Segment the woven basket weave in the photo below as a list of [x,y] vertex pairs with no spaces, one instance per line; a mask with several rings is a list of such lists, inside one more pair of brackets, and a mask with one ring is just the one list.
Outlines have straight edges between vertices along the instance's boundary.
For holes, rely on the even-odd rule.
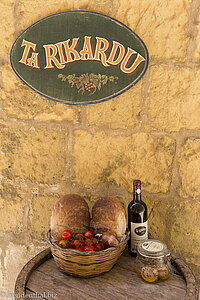
[[47,240],[50,245],[51,251],[55,262],[58,267],[64,272],[69,275],[78,277],[87,278],[97,276],[106,272],[110,271],[117,261],[121,255],[127,244],[129,237],[129,232],[126,232],[126,235],[117,247],[111,247],[101,251],[84,252],[80,252],[76,250],[70,249],[63,249],[58,246],[52,242],[51,238],[51,234],[50,229],[47,235]]

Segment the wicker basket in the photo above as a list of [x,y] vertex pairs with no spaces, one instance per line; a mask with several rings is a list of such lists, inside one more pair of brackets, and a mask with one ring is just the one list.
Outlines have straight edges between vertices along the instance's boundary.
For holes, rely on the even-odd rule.
[[106,272],[110,271],[117,261],[121,255],[127,244],[129,237],[129,232],[127,231],[124,237],[120,243],[117,247],[111,247],[101,251],[93,252],[80,252],[76,250],[70,249],[63,249],[58,246],[52,242],[51,238],[51,234],[50,229],[47,235],[47,240],[50,245],[51,251],[55,262],[58,267],[66,274],[78,277],[87,278],[97,276]]

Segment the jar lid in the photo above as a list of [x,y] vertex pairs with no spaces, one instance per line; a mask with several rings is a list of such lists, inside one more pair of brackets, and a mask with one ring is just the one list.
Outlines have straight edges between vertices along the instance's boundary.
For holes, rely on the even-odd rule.
[[159,258],[164,256],[168,256],[170,255],[170,251],[167,248],[166,244],[162,243],[161,241],[150,239],[148,239],[148,240],[140,242],[138,245],[138,253],[143,256],[146,257],[155,258]]

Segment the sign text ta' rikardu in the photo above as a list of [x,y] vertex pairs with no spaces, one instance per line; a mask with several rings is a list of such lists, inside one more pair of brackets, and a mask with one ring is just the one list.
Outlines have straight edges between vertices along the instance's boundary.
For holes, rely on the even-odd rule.
[[[120,65],[120,70],[126,74],[133,74],[137,69],[142,62],[145,62],[145,58],[138,53],[134,50],[128,47],[127,52],[125,48],[121,43],[114,41],[112,43],[112,47],[107,39],[99,37],[95,37],[96,43],[95,50],[93,49],[93,45],[91,41],[92,36],[85,36],[84,39],[82,50],[79,52],[76,48],[79,42],[80,42],[80,38],[73,38],[72,42],[70,39],[55,44],[43,45],[45,50],[46,64],[45,69],[51,69],[55,67],[59,69],[63,69],[70,63],[77,61],[84,61],[89,60],[96,61],[100,61],[104,67],[107,67]],[[25,47],[22,56],[19,62],[31,67],[40,69],[39,60],[39,53],[35,51],[37,50],[37,45],[29,41],[23,40],[21,47]],[[131,59],[133,59],[132,65],[130,67],[126,67]],[[111,48],[109,56],[106,51]]]

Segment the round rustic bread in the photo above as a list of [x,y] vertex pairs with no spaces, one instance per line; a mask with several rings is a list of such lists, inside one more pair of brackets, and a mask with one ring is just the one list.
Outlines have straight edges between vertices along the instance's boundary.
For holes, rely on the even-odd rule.
[[73,232],[74,233],[80,233],[85,231],[88,230],[90,223],[90,219],[89,208],[87,202],[80,195],[76,194],[68,194],[66,195],[65,195],[55,203],[52,214],[51,224],[51,228],[52,236],[56,239],[61,239],[61,234],[63,230],[67,229]]
[[124,208],[120,200],[113,196],[105,196],[96,201],[92,209],[92,226],[96,231],[100,230],[105,231],[103,230],[108,230],[115,234],[117,237],[119,241],[120,241],[123,235],[126,231],[126,220]]

